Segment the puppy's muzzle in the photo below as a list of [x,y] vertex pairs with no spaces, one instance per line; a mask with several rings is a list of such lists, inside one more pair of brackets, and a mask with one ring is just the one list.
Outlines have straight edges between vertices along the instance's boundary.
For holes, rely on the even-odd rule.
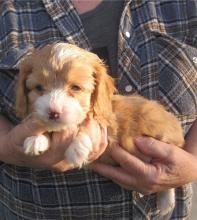
[[53,126],[57,126],[61,129],[62,126],[78,125],[79,124],[85,119],[86,115],[77,99],[68,95],[64,89],[54,89],[49,93],[39,97],[36,101],[34,107],[35,107],[35,111],[40,119],[44,120],[44,121],[49,123]]

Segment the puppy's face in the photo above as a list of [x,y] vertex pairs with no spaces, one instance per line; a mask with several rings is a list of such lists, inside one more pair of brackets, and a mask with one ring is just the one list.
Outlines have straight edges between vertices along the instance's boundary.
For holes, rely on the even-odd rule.
[[111,97],[115,89],[111,78],[106,74],[106,69],[100,59],[95,55],[91,53],[72,45],[64,43],[56,43],[58,44],[48,45],[39,50],[35,50],[24,59],[20,66],[19,80],[18,80],[16,96],[16,109],[18,116],[23,118],[30,113],[34,112],[42,120],[47,123],[52,130],[58,130],[68,126],[78,125],[83,122],[89,112],[91,112],[97,117],[101,124],[108,122],[106,111],[111,112]]

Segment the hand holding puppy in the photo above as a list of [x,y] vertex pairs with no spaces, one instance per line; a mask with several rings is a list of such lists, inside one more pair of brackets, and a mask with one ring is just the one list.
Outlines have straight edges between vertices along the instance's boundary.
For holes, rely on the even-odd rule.
[[[171,113],[167,111],[159,102],[147,99],[138,95],[124,96],[117,93],[114,80],[108,74],[106,66],[98,56],[90,52],[73,45],[61,42],[48,45],[40,49],[36,49],[28,54],[21,63],[17,85],[16,96],[16,111],[18,117],[24,118],[33,113],[36,117],[46,124],[46,132],[44,135],[29,137],[25,141],[24,146],[25,154],[33,156],[43,154],[43,157],[51,152],[55,153],[55,149],[64,142],[64,130],[70,131],[73,127],[77,129],[77,134],[72,139],[69,146],[66,150],[64,143],[62,154],[53,155],[53,163],[46,167],[52,167],[59,171],[59,161],[64,159],[75,167],[81,167],[97,158],[98,154],[90,154],[96,149],[100,149],[101,138],[100,127],[107,127],[109,144],[107,152],[99,159],[108,163],[112,162],[109,154],[114,145],[120,144],[120,146],[130,154],[134,155],[144,161],[149,161],[149,157],[145,157],[136,147],[134,141],[135,138],[143,135],[153,137],[163,142],[182,147],[184,143],[182,128],[177,118]],[[158,195],[157,201],[157,205],[164,215],[169,212],[175,205],[175,195],[173,189]],[[92,138],[95,133],[90,131],[86,126],[88,116],[92,116],[97,123],[96,139]],[[63,137],[63,141],[57,144],[53,144],[54,139],[53,135],[61,135],[62,132]],[[125,162],[123,156],[121,161],[116,161],[124,164],[128,162],[127,158]],[[104,149],[107,141],[103,141],[101,149]],[[47,160],[47,164],[52,161]],[[64,171],[64,166],[60,170]],[[121,176],[125,174],[124,169],[123,172]],[[52,133],[52,143],[51,140],[51,131]]]
[[[45,130],[43,126],[40,122],[30,119],[22,123],[11,129],[5,134],[1,138],[1,142],[2,144],[0,149],[1,161],[5,162],[5,163],[36,168],[47,169],[57,169],[64,170],[69,168],[69,166],[66,162],[62,160],[61,155],[64,148],[68,145],[72,135],[72,133],[62,134],[63,133],[54,134],[52,140],[53,140],[52,145],[49,151],[44,154],[40,156],[29,156],[24,153],[23,147],[23,143],[26,137],[42,134]],[[64,141],[64,145],[60,144]],[[58,150],[54,149],[58,146]],[[54,150],[57,152],[54,154]]]
[[112,180],[127,189],[131,190],[135,190],[144,194],[150,194],[156,192],[162,191],[167,189],[180,186],[189,182],[196,178],[196,172],[194,172],[197,168],[196,158],[182,149],[174,146],[170,144],[165,143],[152,138],[144,137],[136,140],[135,144],[138,148],[140,152],[149,157],[152,158],[149,164],[143,161],[125,151],[125,150],[118,146],[114,147],[111,151],[111,157],[120,165],[115,167],[101,163],[95,162],[92,166],[93,169],[100,174]]
[[[72,166],[65,160],[64,153],[67,148],[71,142],[76,131],[72,130],[68,130],[60,132],[53,132],[51,141],[51,145],[49,149],[44,154],[37,156],[30,156],[25,154],[22,146],[25,139],[27,137],[35,135],[39,135],[45,132],[44,126],[39,122],[35,120],[29,119],[15,127],[9,126],[9,129],[7,129],[6,133],[1,134],[0,156],[0,160],[6,163],[21,166],[31,167],[35,168],[53,170],[60,172],[62,172],[72,168]],[[99,126],[95,123],[97,122],[91,120],[87,122],[87,127],[90,131],[90,137],[93,143],[93,153],[89,156],[90,161],[96,159],[105,149],[107,145],[106,138],[106,129],[101,130]],[[1,116],[0,121],[0,127],[4,127],[8,124],[6,123]],[[99,137],[98,141],[94,140]]]

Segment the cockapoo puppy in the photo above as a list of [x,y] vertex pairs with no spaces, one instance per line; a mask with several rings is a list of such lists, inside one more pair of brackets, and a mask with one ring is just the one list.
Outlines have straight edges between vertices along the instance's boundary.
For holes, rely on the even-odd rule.
[[[103,62],[94,54],[71,44],[63,43],[56,43],[47,45],[40,49],[35,49],[26,55],[20,65],[19,75],[16,92],[16,113],[20,118],[24,118],[30,114],[32,114],[46,124],[46,128],[48,132],[58,131],[74,127],[78,129],[78,133],[66,151],[65,156],[66,160],[71,163],[76,167],[80,167],[88,162],[88,156],[92,149],[92,142],[86,131],[84,123],[88,115],[92,117],[102,126],[107,126],[109,145],[106,151],[109,152],[111,147],[118,143],[126,150],[131,153],[144,160],[148,161],[137,149],[134,144],[134,138],[139,136],[146,135],[177,146],[182,147],[184,143],[182,129],[178,121],[174,115],[166,111],[164,107],[155,101],[151,101],[139,96],[122,96],[117,94],[113,79],[107,74],[107,70]],[[24,141],[24,153],[31,155],[38,155],[43,153],[50,148],[50,137],[46,134],[29,137]],[[158,205],[163,213],[167,213],[170,207],[174,206],[175,202],[174,190],[170,189],[164,193],[162,192],[158,198]],[[111,162],[106,152],[103,157],[104,162]]]

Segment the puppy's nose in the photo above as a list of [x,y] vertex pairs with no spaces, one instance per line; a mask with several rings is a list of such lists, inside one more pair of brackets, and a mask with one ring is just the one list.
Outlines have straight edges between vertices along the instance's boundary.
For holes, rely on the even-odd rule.
[[56,111],[50,111],[49,114],[49,119],[51,120],[55,120],[59,119],[60,115],[60,113]]

